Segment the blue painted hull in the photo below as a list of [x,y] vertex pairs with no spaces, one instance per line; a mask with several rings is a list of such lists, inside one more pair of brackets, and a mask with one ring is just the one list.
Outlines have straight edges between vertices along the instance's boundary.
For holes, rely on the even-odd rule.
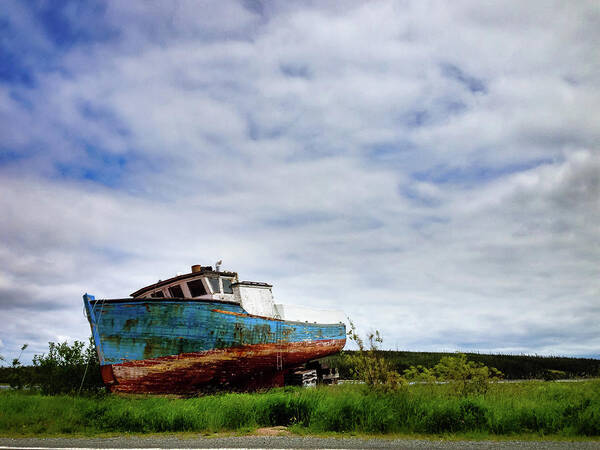
[[195,392],[205,384],[278,384],[273,378],[282,378],[283,371],[313,359],[337,352],[345,345],[345,324],[320,324],[286,321],[249,315],[237,304],[223,302],[180,299],[160,299],[95,301],[91,296],[83,296],[86,306],[105,381],[112,389],[130,392]]

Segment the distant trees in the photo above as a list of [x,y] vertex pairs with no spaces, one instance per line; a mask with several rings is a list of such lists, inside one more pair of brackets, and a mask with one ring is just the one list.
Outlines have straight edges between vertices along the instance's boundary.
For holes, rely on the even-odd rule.
[[[503,373],[505,379],[537,379],[552,380],[558,378],[588,378],[600,376],[600,359],[578,358],[558,356],[485,354],[475,353],[465,353],[468,360],[490,367],[494,367]],[[378,354],[387,361],[392,369],[401,374],[408,369],[419,366],[431,368],[440,362],[444,357],[454,356],[450,353],[422,352],[394,351],[378,349]],[[333,367],[338,367],[342,378],[353,377],[351,358],[357,351],[345,351],[339,356],[326,357],[327,363]]]

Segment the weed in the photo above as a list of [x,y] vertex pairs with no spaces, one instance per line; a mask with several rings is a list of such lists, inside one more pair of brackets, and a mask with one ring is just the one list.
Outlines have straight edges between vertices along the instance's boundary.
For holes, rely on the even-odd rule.
[[383,341],[379,331],[368,334],[367,339],[369,344],[367,349],[353,322],[349,319],[350,328],[348,335],[350,339],[356,343],[359,348],[358,352],[349,356],[349,361],[353,375],[358,379],[364,381],[368,386],[386,391],[391,391],[397,389],[405,384],[405,380],[400,375],[397,371],[393,370],[389,362],[382,356],[378,346]]

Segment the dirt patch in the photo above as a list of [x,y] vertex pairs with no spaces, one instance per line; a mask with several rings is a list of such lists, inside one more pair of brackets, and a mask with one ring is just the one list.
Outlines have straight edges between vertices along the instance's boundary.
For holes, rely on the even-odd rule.
[[268,427],[258,428],[255,433],[256,435],[265,436],[288,436],[292,434],[287,430],[287,427],[283,426],[276,426],[274,427]]

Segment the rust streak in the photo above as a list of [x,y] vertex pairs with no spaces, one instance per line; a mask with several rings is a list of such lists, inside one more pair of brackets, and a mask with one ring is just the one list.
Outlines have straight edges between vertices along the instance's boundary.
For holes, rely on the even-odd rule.
[[277,319],[272,317],[256,315],[240,313],[235,312],[216,309],[211,309],[212,312],[214,312],[232,315],[243,317],[247,317],[264,319],[274,321],[284,321],[281,319]]

